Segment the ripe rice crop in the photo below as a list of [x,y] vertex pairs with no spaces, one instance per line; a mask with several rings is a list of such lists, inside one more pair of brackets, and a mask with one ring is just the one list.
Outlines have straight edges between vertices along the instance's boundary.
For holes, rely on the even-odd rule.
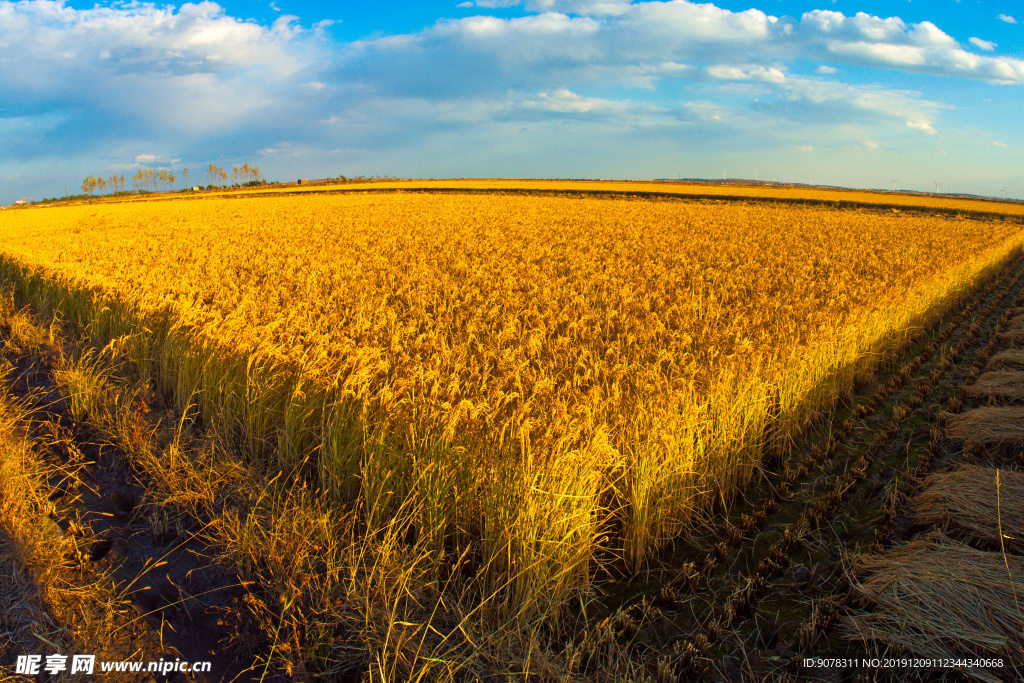
[[784,452],[796,432],[874,369],[886,352],[1020,245],[1017,223],[794,206],[521,195],[340,194],[93,205],[6,213],[0,219],[1,271],[30,297],[86,328],[96,344],[116,346],[185,411],[197,406],[206,422],[247,451],[289,471],[311,473],[344,505],[358,505],[369,531],[407,514],[412,538],[439,555],[468,548],[490,590],[511,589],[526,616],[555,615],[568,597],[588,587],[597,548],[610,548],[636,569],[657,545],[682,532],[705,503],[746,484],[767,452]]
[[[789,185],[724,184],[709,182],[500,179],[462,178],[431,180],[375,180],[366,182],[296,186],[289,185],[220,190],[213,193],[222,195],[255,194],[346,192],[356,193],[368,191],[490,192],[607,193],[624,193],[639,197],[745,198],[797,203],[887,207],[912,210],[943,211],[1024,216],[1024,202],[967,195],[935,195],[913,192],[866,191],[832,187]],[[131,201],[152,201],[162,199],[161,195],[143,195]]]

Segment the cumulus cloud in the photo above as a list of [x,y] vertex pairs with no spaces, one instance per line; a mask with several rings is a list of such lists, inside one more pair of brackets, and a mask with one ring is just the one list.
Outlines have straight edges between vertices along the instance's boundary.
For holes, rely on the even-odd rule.
[[979,56],[964,50],[957,41],[929,21],[908,25],[899,17],[882,18],[861,13],[848,17],[837,11],[815,10],[802,15],[794,33],[803,38],[810,52],[833,56],[855,63],[954,77],[962,77],[1009,83],[1024,83],[1024,61],[1010,57]]
[[827,75],[829,75],[837,73],[837,69],[833,67],[825,65],[821,65],[815,69],[816,73]]
[[995,50],[997,44],[993,42],[984,40],[976,37],[970,37],[969,40],[970,43],[979,49],[990,52]]
[[550,11],[595,16],[600,15],[616,15],[625,13],[630,5],[632,0],[526,0],[525,6],[529,11],[540,12],[546,12]]
[[757,101],[756,109],[785,118],[812,118],[818,120],[842,120],[870,118],[901,123],[907,127],[930,135],[936,133],[933,123],[934,114],[945,107],[939,103],[921,99],[918,93],[871,86],[852,85],[804,77],[790,77],[780,69],[757,66],[711,66],[706,71],[707,75],[717,80],[748,81],[769,86],[769,91],[778,95],[779,99],[774,102]]
[[112,142],[135,136],[145,139],[175,135],[199,144],[207,137],[229,135],[243,127],[260,125],[270,130],[287,124],[288,115],[296,113],[315,96],[303,94],[296,84],[315,80],[302,77],[325,49],[315,30],[303,29],[295,16],[281,16],[270,27],[229,16],[213,2],[187,3],[177,8],[138,2],[80,10],[55,0],[1,1],[0,6],[0,91],[4,92],[4,107],[0,117],[15,115],[57,122],[47,135],[35,139],[32,153],[68,155],[90,149],[118,149]]
[[140,154],[135,157],[135,161],[142,164],[149,163],[156,161],[157,156],[150,154]]
[[1018,24],[1018,20],[1013,17],[1013,16],[1005,14],[999,14],[998,19],[1006,23],[1013,24]]
[[[711,5],[675,0],[668,2],[592,2],[581,0],[530,0],[523,6],[533,14],[507,18],[483,15],[443,21],[416,33],[361,41],[353,45],[354,69],[400,89],[419,87],[424,95],[431,92],[447,97],[453,90],[500,82],[517,88],[546,87],[552,75],[566,75],[576,79],[617,79],[622,83],[646,77],[648,85],[661,76],[652,67],[663,62],[694,64],[783,62],[798,57],[887,68],[908,72],[1009,83],[1024,83],[1024,59],[972,53],[932,22],[907,23],[898,17],[877,17],[862,12],[851,16],[831,10],[813,10],[796,19],[772,16],[754,8],[738,13]],[[991,52],[983,44],[972,40],[973,46]],[[459,79],[449,77],[457,65]],[[824,65],[823,74],[836,67]]]

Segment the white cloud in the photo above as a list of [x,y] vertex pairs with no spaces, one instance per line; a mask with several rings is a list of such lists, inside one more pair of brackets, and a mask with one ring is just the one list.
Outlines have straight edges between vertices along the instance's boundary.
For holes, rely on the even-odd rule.
[[786,81],[786,76],[783,71],[775,67],[751,66],[730,66],[716,65],[708,68],[707,73],[711,78],[722,80],[753,80],[779,84]]
[[535,12],[559,12],[592,16],[624,14],[631,3],[631,0],[526,0],[525,5],[527,10]]
[[151,154],[140,154],[135,157],[135,161],[138,163],[151,163],[156,160],[156,156]]
[[[857,63],[946,76],[973,78],[991,81],[1024,83],[1024,61],[1015,58],[987,56],[981,57],[963,50],[955,40],[932,23],[927,21],[907,26],[899,17],[881,18],[861,13],[848,17],[839,12],[817,10],[803,14],[794,30],[794,35],[800,37],[809,50],[823,49],[825,54]],[[972,39],[976,47],[982,47]]]
[[984,40],[976,37],[969,37],[969,43],[982,50],[990,52],[995,50],[997,44],[993,42]]
[[[521,0],[476,0],[475,5],[484,8],[502,8],[516,6],[521,4]],[[469,2],[460,4],[459,6],[473,6],[474,2]]]
[[[474,16],[440,22],[416,33],[357,42],[358,58],[370,62],[374,75],[386,75],[389,83],[419,83],[424,92],[449,93],[461,87],[467,91],[480,83],[510,79],[512,87],[550,87],[545,78],[555,73],[585,79],[599,75],[602,80],[651,87],[661,75],[654,73],[653,66],[665,62],[704,65],[748,63],[769,67],[796,57],[842,62],[951,77],[1024,83],[1024,60],[970,52],[931,21],[908,24],[898,17],[877,17],[862,12],[851,16],[828,10],[813,10],[796,19],[772,16],[756,9],[734,12],[711,5],[675,0],[668,2],[604,2],[577,0],[529,0],[524,8],[535,13],[519,17]],[[457,63],[458,79],[448,76]],[[822,74],[836,67],[823,65]]]
[[923,49],[917,46],[886,43],[874,43],[862,41],[850,42],[841,42],[837,41],[828,45],[829,51],[834,55],[850,58],[855,61],[864,62],[882,66],[905,67],[926,66],[928,61]]
[[833,67],[825,65],[821,65],[815,69],[816,73],[827,75],[829,75],[837,73],[837,69]]
[[180,134],[179,140],[194,140],[197,145],[206,135],[221,135],[258,122],[267,127],[285,123],[288,113],[304,104],[304,97],[295,94],[299,84],[313,80],[301,76],[324,50],[314,32],[302,28],[295,17],[282,16],[269,27],[229,16],[213,2],[187,3],[178,8],[136,2],[78,10],[58,0],[0,0],[0,42],[8,46],[0,50],[0,91],[4,92],[5,108],[16,111],[22,108],[40,117],[45,112],[75,112],[51,138],[55,153],[63,155],[91,146],[111,148],[109,141],[125,137],[125,130],[142,137]]
[[1013,24],[1018,24],[1018,20],[1013,17],[1013,16],[1005,14],[999,14],[998,19],[1006,23]]
[[805,144],[798,146],[798,149],[803,152],[810,152],[814,150],[814,149],[813,145]]
[[520,106],[524,109],[563,113],[619,112],[625,111],[629,107],[626,103],[597,98],[586,98],[565,89],[560,89],[550,94],[543,92],[539,93],[535,98],[523,101]]
[[934,135],[937,131],[931,124],[929,121],[921,119],[913,119],[907,121],[906,124],[909,128],[923,132],[929,135]]

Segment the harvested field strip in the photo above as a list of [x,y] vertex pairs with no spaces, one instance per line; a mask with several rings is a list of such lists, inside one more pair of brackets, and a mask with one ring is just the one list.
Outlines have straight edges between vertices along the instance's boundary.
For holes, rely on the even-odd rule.
[[[945,427],[950,414],[940,414],[935,416],[936,423],[931,430],[931,437],[926,449],[918,460],[913,472],[906,472],[896,480],[896,484],[884,507],[883,522],[876,531],[876,543],[869,549],[874,552],[879,552],[891,543],[898,518],[908,515],[908,493],[915,489],[920,490],[923,479],[928,473],[934,462],[945,453]],[[977,378],[992,356],[998,343],[998,333],[1012,316],[1011,311],[1007,310],[996,325],[986,345],[979,350],[968,373],[968,378]],[[957,414],[962,410],[964,401],[968,394],[966,389],[961,385],[948,405],[953,414]]]
[[1004,446],[1024,447],[1024,407],[984,406],[960,414],[950,415],[946,418],[946,432],[948,437],[954,441],[969,446],[976,445],[993,447]]
[[1024,401],[1024,370],[1013,371],[1009,370],[999,370],[984,373],[972,383],[966,387],[966,395],[971,398],[984,399],[990,403],[999,402],[1017,402]]
[[1004,681],[1024,675],[1024,616],[1021,601],[1024,597],[1024,558],[995,552],[983,552],[935,533],[890,550],[883,555],[861,557],[855,565],[860,577],[853,585],[856,599],[871,610],[847,617],[848,630],[853,637],[885,643],[900,652],[910,652],[912,656],[955,659],[970,658],[1002,658],[1007,665],[1004,669],[970,668],[968,672],[983,681]]
[[1009,470],[1002,470],[965,464],[952,471],[932,475],[925,480],[921,491],[908,504],[916,524],[940,526],[947,534],[954,534],[966,540],[984,543],[988,549],[1003,548],[1019,553],[1024,549],[1024,474]]
[[[908,611],[909,602],[900,603],[899,591],[885,590],[886,574],[898,574],[902,555],[910,546],[897,546],[883,555],[863,556],[858,563],[873,566],[882,574],[872,580],[881,585],[882,598],[868,597],[861,591],[861,606],[866,608],[847,617],[847,633],[888,654],[894,645],[910,656],[933,657],[935,643],[929,639],[935,634],[963,650],[996,657],[1004,652],[1000,627],[1019,634],[1022,626],[1017,582],[1012,579],[1007,551],[1020,551],[1020,529],[1024,522],[1024,510],[1021,506],[1024,477],[1016,473],[964,464],[956,470],[938,473],[921,482],[928,468],[920,462],[915,477],[904,480],[890,506],[896,515],[905,516],[914,526],[938,525],[948,532],[995,552],[978,554],[962,562],[956,572],[976,582],[986,582],[985,571],[1002,564],[1003,590],[1012,594],[1015,623],[994,625],[989,617],[973,631],[965,619],[979,625],[978,617],[986,605],[978,605],[978,594],[966,595],[964,604],[951,604],[940,595],[933,595],[934,585],[910,581],[903,588],[914,593],[918,608],[930,600],[934,609],[929,613]],[[962,452],[954,452],[948,456],[969,463],[984,454],[998,460],[1001,456],[996,450],[983,450],[986,440],[977,438],[979,433],[990,437],[995,414],[984,409],[960,413],[965,401],[978,393],[963,384],[949,405],[951,412],[938,415],[938,427],[946,427],[947,435],[965,444]],[[1004,362],[1013,360],[1013,354],[993,354],[1021,309],[1007,308],[987,344],[979,351],[964,381],[976,383],[986,376],[981,373],[986,366],[1002,368]],[[981,680],[1007,680],[1014,676],[1009,667],[998,671],[974,668],[964,671]],[[941,564],[949,559],[947,555],[934,553],[920,563],[925,571],[930,563]],[[1008,646],[1018,656],[1006,663],[1019,668],[1024,652],[1017,643]],[[948,542],[941,534],[934,533],[913,543]],[[928,448],[943,454],[941,432]],[[919,482],[917,495],[908,501],[905,493],[913,482]],[[996,435],[988,445],[1007,445],[1002,436]],[[895,563],[895,569],[884,563]],[[954,544],[961,551],[965,546]]]

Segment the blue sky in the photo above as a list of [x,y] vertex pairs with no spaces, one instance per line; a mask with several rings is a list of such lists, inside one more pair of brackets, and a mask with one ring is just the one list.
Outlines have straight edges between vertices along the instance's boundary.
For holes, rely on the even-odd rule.
[[614,0],[499,0],[370,3],[232,0],[174,5],[0,0],[0,203],[58,195],[78,188],[84,175],[131,174],[137,167],[191,168],[193,184],[207,165],[257,164],[271,180],[343,175],[673,178],[730,176],[868,187],[948,190],[1024,198],[1024,5],[975,0],[883,3],[846,0],[693,3]]

